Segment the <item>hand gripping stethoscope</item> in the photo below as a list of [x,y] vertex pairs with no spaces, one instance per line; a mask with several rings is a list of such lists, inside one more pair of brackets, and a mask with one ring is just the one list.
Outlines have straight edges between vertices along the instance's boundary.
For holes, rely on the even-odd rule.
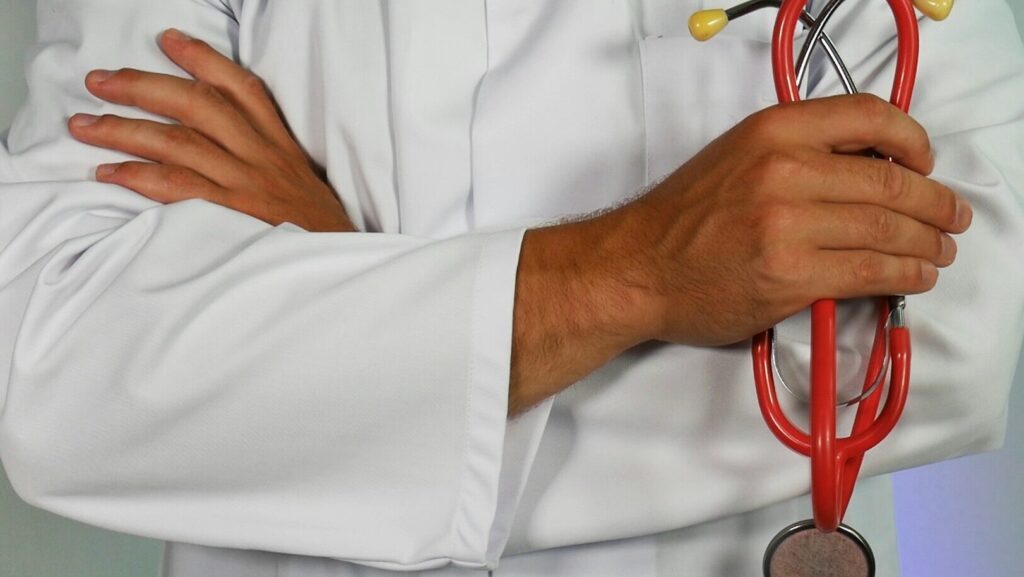
[[[784,445],[811,459],[813,520],[796,523],[780,532],[769,546],[764,559],[765,577],[798,577],[814,575],[874,575],[874,557],[863,536],[842,523],[865,453],[885,439],[899,420],[907,400],[911,350],[909,332],[904,323],[905,299],[901,295],[879,298],[879,316],[862,393],[857,398],[836,402],[836,304],[834,300],[816,301],[811,308],[810,435],[799,429],[786,417],[780,405],[775,384],[774,329],[755,335],[752,348],[755,381],[761,412],[770,429]],[[706,10],[695,13],[690,20],[690,31],[697,40],[707,40],[719,32],[729,21],[763,8],[779,8],[772,43],[772,63],[776,90],[780,103],[797,102],[813,50],[820,45],[829,58],[847,93],[857,93],[857,88],[829,36],[823,30],[844,0],[829,0],[816,17],[805,11],[808,0],[751,0],[727,10]],[[953,0],[887,0],[896,22],[899,43],[896,70],[890,101],[908,113],[916,77],[919,49],[919,30],[914,6],[931,19],[944,20],[952,9]],[[859,403],[850,437],[837,438],[835,406]],[[810,29],[795,64],[792,56],[797,22]],[[889,390],[883,409],[878,413],[886,370],[891,363]]]

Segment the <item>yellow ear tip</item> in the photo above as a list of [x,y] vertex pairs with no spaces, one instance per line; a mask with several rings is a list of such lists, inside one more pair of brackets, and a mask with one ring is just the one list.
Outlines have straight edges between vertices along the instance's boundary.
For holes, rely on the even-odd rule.
[[729,19],[725,10],[721,9],[710,9],[696,12],[689,18],[689,29],[692,36],[699,41],[705,41],[710,39],[723,29],[728,23]]
[[955,0],[914,0],[914,5],[926,16],[933,20],[940,21],[945,19],[949,16]]

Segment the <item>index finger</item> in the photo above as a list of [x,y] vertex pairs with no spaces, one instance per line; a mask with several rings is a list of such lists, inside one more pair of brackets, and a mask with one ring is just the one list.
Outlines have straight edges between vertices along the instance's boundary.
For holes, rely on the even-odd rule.
[[872,150],[922,175],[930,174],[934,166],[930,140],[926,131],[917,121],[889,102],[870,94],[836,96],[803,101],[779,107],[780,114],[787,115],[784,124],[787,128],[788,135],[825,152],[851,153]]

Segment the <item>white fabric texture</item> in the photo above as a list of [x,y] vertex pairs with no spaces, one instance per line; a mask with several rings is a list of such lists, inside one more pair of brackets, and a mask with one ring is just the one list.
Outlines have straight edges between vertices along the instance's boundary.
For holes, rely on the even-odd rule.
[[[326,127],[323,111],[303,102],[305,117],[295,116],[296,133],[333,174],[349,174],[340,185],[359,224],[375,234],[309,234],[291,225],[275,227],[201,200],[160,206],[124,189],[88,181],[93,166],[119,156],[69,139],[64,120],[79,111],[140,116],[139,111],[102,103],[85,92],[82,77],[91,68],[124,66],[175,73],[154,40],[171,23],[233,55],[239,29],[229,9],[216,2],[41,1],[39,46],[26,75],[32,95],[13,126],[0,159],[0,276],[2,319],[0,451],[12,485],[29,503],[84,522],[149,537],[235,547],[285,550],[390,566],[485,565],[497,516],[513,506],[498,507],[499,493],[518,496],[518,489],[499,489],[506,421],[513,293],[522,228],[449,237],[415,220],[423,214],[411,209],[410,225],[400,231],[394,186],[440,188],[450,195],[468,195],[470,165],[467,144],[450,135],[468,131],[469,115],[459,108],[440,130],[423,127],[435,139],[432,162],[445,167],[443,179],[407,172],[408,184],[391,173],[390,134],[403,139],[407,124],[386,122],[387,85],[360,74],[329,97],[350,107],[326,139],[308,133]],[[366,22],[365,3],[347,3],[328,22]],[[324,45],[325,53],[356,53],[356,63],[374,68],[379,52]],[[246,61],[269,59],[253,47],[254,24],[243,40]],[[287,68],[291,83],[306,86],[299,67]]]
[[[170,546],[164,575],[383,576],[398,568],[441,577],[491,568],[500,577],[612,575],[725,577],[756,571],[762,535],[802,514],[792,499],[808,490],[807,461],[785,450],[764,427],[755,402],[747,344],[713,350],[653,343],[636,348],[516,422],[504,423],[515,271],[522,227],[619,203],[670,171],[744,116],[774,102],[768,60],[771,13],[757,14],[703,45],[686,37],[685,18],[704,3],[693,0],[567,0],[386,2],[295,0],[45,0],[40,3],[41,44],[27,72],[32,94],[0,152],[0,433],[0,454],[16,491],[32,504],[98,526],[190,544]],[[976,209],[975,223],[936,290],[909,302],[915,353],[911,396],[903,423],[864,463],[867,476],[997,447],[1003,435],[1007,394],[1024,329],[1024,75],[1024,53],[1002,0],[959,4],[947,23],[922,22],[922,64],[913,113],[930,131],[938,155],[935,176],[967,195]],[[74,112],[142,114],[91,98],[81,85],[88,69],[127,67],[175,73],[154,43],[159,31],[171,25],[202,38],[265,78],[300,143],[323,167],[363,234],[311,234],[289,225],[276,227],[199,200],[164,207],[88,177],[94,165],[123,157],[79,144],[66,135],[64,119]],[[895,32],[884,2],[852,0],[831,33],[863,89],[887,95]],[[871,322],[845,322],[843,366],[857,370]],[[806,359],[806,335],[799,317],[787,325],[787,347],[797,363]],[[836,83],[818,70],[812,95],[836,92]],[[787,409],[799,418],[807,412],[790,398]]]

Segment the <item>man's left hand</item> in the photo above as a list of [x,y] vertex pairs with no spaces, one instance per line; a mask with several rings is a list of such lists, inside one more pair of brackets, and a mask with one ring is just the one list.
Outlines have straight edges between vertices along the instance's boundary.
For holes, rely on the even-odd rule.
[[159,38],[160,47],[173,62],[191,75],[195,80],[125,68],[118,71],[93,70],[86,78],[86,88],[97,97],[114,103],[136,107],[178,121],[179,125],[108,115],[101,117],[78,113],[69,120],[71,136],[88,144],[121,151],[153,161],[100,165],[95,173],[97,181],[121,185],[158,202],[171,203],[197,197],[250,215],[274,225],[287,221],[315,232],[344,232],[356,230],[330,186],[319,176],[316,166],[292,138],[261,79],[204,43],[171,28]]

